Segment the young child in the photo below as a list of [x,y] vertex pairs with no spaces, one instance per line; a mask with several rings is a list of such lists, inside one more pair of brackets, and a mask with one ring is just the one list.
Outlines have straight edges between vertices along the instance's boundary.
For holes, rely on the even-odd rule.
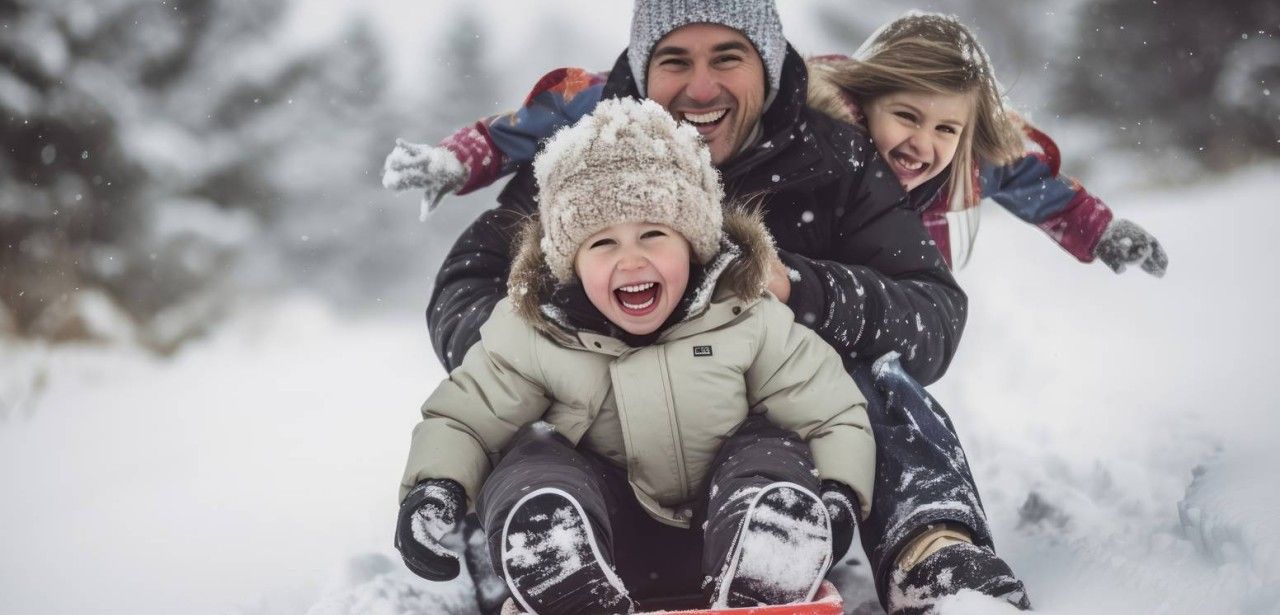
[[[883,27],[866,42],[855,58],[824,56],[809,59],[810,106],[869,130],[878,150],[903,185],[945,259],[954,269],[967,263],[976,233],[979,201],[988,196],[1025,221],[1036,225],[1081,262],[1101,260],[1119,274],[1131,263],[1156,276],[1163,276],[1168,259],[1156,238],[1129,220],[1115,219],[1110,209],[1073,179],[1059,174],[1059,154],[1056,143],[1005,107],[989,60],[969,30],[951,16],[911,12]],[[522,107],[512,113],[490,117],[462,129],[432,147],[399,141],[387,160],[382,182],[390,189],[424,189],[423,216],[447,193],[464,194],[488,185],[533,158],[542,139],[588,112],[598,103],[607,76],[570,68],[550,72],[537,83]],[[1023,138],[1031,140],[1042,151],[1027,153]]]
[[[458,558],[439,544],[471,502],[482,522],[494,566],[524,610],[535,613],[630,613],[646,597],[704,592],[707,603],[721,608],[811,600],[831,562],[834,541],[849,542],[854,516],[865,517],[871,498],[876,453],[863,397],[834,350],[765,290],[775,248],[758,216],[722,208],[722,189],[709,152],[692,126],[677,123],[657,102],[626,99],[602,101],[578,123],[556,134],[533,163],[540,190],[539,217],[529,223],[508,279],[508,297],[499,303],[463,361],[424,403],[402,482],[397,544],[412,571],[438,581],[458,574]],[[832,491],[847,507],[833,516],[822,500]]]

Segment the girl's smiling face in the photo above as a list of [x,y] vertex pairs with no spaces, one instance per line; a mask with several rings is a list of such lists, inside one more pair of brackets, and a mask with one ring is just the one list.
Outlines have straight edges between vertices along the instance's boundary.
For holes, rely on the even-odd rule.
[[592,304],[609,320],[633,335],[644,335],[657,330],[676,308],[688,284],[691,260],[691,247],[684,237],[666,225],[649,223],[627,222],[607,227],[590,236],[580,245],[575,257],[575,269]]
[[886,161],[904,189],[910,191],[941,173],[953,160],[965,129],[971,124],[974,105],[970,95],[911,91],[899,91],[879,97],[867,106],[866,117],[869,131],[879,153]]

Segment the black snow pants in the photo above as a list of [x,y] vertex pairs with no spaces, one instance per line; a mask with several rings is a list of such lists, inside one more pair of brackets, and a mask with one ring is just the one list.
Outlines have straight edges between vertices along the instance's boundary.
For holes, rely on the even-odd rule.
[[669,606],[669,597],[692,598],[705,605],[710,585],[704,581],[716,578],[723,568],[751,498],[744,495],[779,481],[791,482],[817,493],[819,484],[809,447],[792,432],[775,426],[759,415],[745,421],[721,446],[702,494],[690,505],[691,521],[690,530],[663,524],[647,514],[635,498],[625,469],[590,451],[575,449],[569,441],[543,424],[524,427],[507,446],[499,463],[482,487],[475,509],[485,532],[490,558],[496,572],[501,575],[501,532],[507,515],[524,494],[539,488],[556,487],[575,497],[586,512],[600,549],[623,581],[631,596],[647,608]]
[[876,441],[877,461],[871,515],[859,524],[860,537],[870,565],[881,604],[887,606],[888,581],[898,555],[910,541],[930,524],[945,523],[966,527],[977,545],[993,547],[991,532],[965,455],[949,416],[923,387],[903,370],[894,352],[873,363],[862,362],[846,366],[868,400],[867,412]]
[[[859,523],[859,533],[881,604],[887,606],[888,581],[897,557],[910,541],[932,523],[951,523],[967,528],[976,544],[994,548],[990,530],[968,463],[953,425],[943,408],[890,355],[874,363],[862,361],[845,365],[868,400],[867,412],[876,439],[877,463],[873,500],[869,517]],[[478,586],[494,588],[496,592],[483,592],[478,596],[483,613],[495,613],[502,597],[501,584],[490,581],[492,575],[485,549],[468,550],[468,564]],[[689,539],[689,533],[658,524],[641,511],[632,511],[654,539],[676,537],[674,548],[692,549],[679,561],[696,562],[701,545],[679,543]],[[666,584],[663,570],[672,570],[676,557],[648,565],[659,575],[654,584]],[[468,534],[481,531],[474,517],[468,516]],[[647,581],[636,579],[634,589],[640,589]],[[626,487],[624,475],[618,484]],[[623,577],[631,588],[631,578]],[[691,569],[678,573],[688,576]]]

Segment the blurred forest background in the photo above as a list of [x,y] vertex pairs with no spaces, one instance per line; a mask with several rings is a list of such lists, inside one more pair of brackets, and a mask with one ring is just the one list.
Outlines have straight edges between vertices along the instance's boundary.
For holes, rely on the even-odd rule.
[[[606,70],[626,45],[630,3],[547,2],[538,4],[491,2],[368,3],[259,0],[0,0],[0,337],[139,343],[163,355],[206,333],[245,300],[302,289],[353,313],[396,306],[424,307],[437,264],[460,228],[493,200],[493,189],[447,203],[425,224],[416,223],[417,197],[386,192],[379,183],[381,164],[396,137],[432,143],[465,123],[516,105],[541,73],[564,64]],[[915,8],[955,13],[979,33],[1014,104],[1059,140],[1068,159],[1064,169],[1088,182],[1099,165],[1122,165],[1124,182],[1186,182],[1280,155],[1280,2],[1258,0],[1203,3],[1190,0],[940,0],[914,3]],[[911,4],[881,0],[780,2],[788,38],[804,53],[853,52],[868,34]]]

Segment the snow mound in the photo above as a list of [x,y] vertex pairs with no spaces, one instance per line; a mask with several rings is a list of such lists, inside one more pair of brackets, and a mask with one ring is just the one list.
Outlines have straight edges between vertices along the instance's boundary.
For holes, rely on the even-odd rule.
[[1185,498],[1177,504],[1182,534],[1218,573],[1219,592],[1234,597],[1240,606],[1240,612],[1265,612],[1280,605],[1280,532],[1275,513],[1280,510],[1280,494],[1274,489],[1275,479],[1274,453],[1270,452],[1271,444],[1260,443],[1253,446],[1240,446],[1224,451],[1210,462],[1197,468]]
[[958,593],[940,600],[936,607],[937,615],[1014,615],[1024,613],[1005,601],[985,595],[973,590],[963,590]]
[[445,583],[432,582],[417,578],[403,568],[389,572],[378,575],[366,582],[323,599],[307,611],[307,615],[395,615],[439,613],[448,613],[452,615],[479,615],[471,584],[464,573],[458,579]]

